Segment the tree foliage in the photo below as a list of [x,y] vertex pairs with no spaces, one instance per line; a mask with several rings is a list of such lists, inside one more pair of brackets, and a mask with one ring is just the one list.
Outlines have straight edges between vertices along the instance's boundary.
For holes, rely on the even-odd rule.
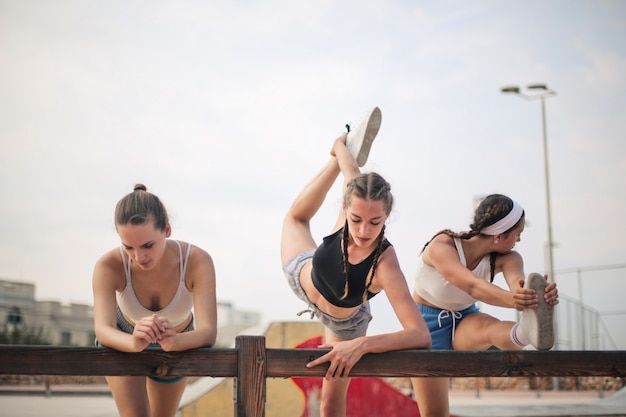
[[51,345],[51,342],[45,333],[43,328],[39,327],[18,326],[6,324],[0,328],[0,344],[15,345]]

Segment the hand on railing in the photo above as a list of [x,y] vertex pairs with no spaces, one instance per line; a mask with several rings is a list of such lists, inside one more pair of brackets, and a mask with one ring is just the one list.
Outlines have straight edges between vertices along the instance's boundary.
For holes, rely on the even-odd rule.
[[363,338],[352,339],[352,340],[329,342],[323,344],[317,347],[333,349],[324,355],[308,363],[306,367],[311,368],[326,362],[331,362],[324,379],[331,380],[346,379],[353,366],[360,360],[363,355],[361,347]]
[[150,316],[144,317],[136,323],[133,332],[133,338],[135,346],[139,350],[143,350],[151,344],[160,344],[164,351],[171,350],[173,346],[176,333],[168,319],[164,317],[160,317],[155,314]]

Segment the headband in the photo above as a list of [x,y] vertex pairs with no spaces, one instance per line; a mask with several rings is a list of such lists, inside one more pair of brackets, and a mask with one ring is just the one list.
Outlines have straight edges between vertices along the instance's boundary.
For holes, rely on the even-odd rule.
[[524,211],[521,205],[520,206],[517,202],[513,200],[513,208],[506,216],[495,223],[481,230],[480,233],[493,236],[498,235],[507,231],[515,225],[520,219]]

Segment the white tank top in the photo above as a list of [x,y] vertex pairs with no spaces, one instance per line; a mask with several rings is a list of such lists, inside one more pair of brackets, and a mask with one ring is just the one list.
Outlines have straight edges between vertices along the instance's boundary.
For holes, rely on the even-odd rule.
[[[421,254],[418,259],[418,265],[415,280],[415,284],[414,289],[417,294],[430,303],[439,308],[451,311],[461,311],[473,305],[477,300],[450,282],[445,278],[434,268],[424,263]],[[490,280],[490,256],[486,255],[479,263],[477,267],[471,271],[478,279]],[[460,238],[454,238],[454,242],[461,262],[463,266],[467,266]]]
[[131,258],[126,256],[121,246],[120,251],[124,267],[126,278],[126,285],[123,291],[116,294],[118,305],[123,314],[135,323],[139,321],[142,317],[150,316],[154,314],[168,318],[173,327],[178,326],[188,320],[193,306],[193,297],[192,292],[188,290],[185,283],[186,269],[191,247],[189,243],[184,260],[181,245],[178,241],[175,241],[179,248],[180,264],[180,274],[179,285],[176,293],[169,304],[162,309],[157,311],[150,310],[143,306],[137,298],[132,286],[131,275]]

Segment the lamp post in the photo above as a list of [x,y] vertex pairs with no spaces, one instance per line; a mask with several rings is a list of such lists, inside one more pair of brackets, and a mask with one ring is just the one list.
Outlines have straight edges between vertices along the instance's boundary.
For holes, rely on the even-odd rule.
[[523,93],[518,86],[506,86],[501,88],[502,93],[514,94],[527,100],[532,100],[539,99],[541,102],[543,138],[544,168],[547,213],[548,263],[548,274],[549,280],[555,281],[554,273],[553,252],[554,242],[553,244],[551,213],[550,188],[547,137],[546,122],[545,99],[556,95],[556,91],[548,89],[545,84],[536,83],[527,85],[528,93]]

